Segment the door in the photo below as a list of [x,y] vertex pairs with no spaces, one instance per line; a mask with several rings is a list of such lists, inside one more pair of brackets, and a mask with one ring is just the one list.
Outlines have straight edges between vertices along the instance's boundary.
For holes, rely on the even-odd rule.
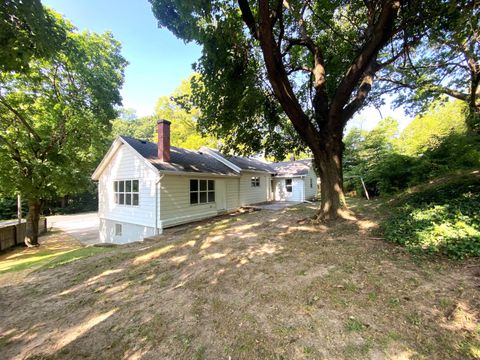
[[216,202],[217,210],[220,211],[226,210],[226,190],[225,181],[224,179],[220,179],[215,181],[215,186],[216,186],[215,190]]

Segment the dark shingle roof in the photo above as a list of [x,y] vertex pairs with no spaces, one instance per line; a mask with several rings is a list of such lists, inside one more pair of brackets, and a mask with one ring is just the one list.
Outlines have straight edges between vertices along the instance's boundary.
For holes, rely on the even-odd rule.
[[151,163],[159,170],[178,172],[210,173],[222,175],[239,175],[230,168],[214,158],[214,157],[206,153],[199,151],[188,150],[171,146],[171,155],[170,162],[162,162],[158,160],[158,155],[157,144],[151,142],[140,140],[125,136],[120,137],[133,148],[143,157]]
[[218,151],[213,149],[209,149],[230,162],[238,167],[242,170],[249,171],[263,171],[273,173],[276,171],[271,167],[271,164],[256,159],[245,157],[227,155],[223,154]]
[[281,162],[270,164],[275,170],[277,176],[298,176],[307,175],[310,167],[311,167],[311,160],[299,160],[287,162]]

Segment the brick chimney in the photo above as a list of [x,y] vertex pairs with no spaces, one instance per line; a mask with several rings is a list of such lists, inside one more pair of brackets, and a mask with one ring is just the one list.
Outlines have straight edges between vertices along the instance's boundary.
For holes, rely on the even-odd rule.
[[158,141],[157,145],[158,149],[158,157],[160,161],[165,162],[170,162],[170,126],[171,122],[164,120],[158,120],[157,123]]

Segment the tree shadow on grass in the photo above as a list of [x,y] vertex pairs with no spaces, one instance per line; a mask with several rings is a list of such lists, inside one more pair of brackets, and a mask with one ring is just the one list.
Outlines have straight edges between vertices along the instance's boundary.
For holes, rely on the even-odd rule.
[[[315,210],[302,205],[279,212],[263,211],[201,223],[182,233],[176,229],[166,233],[162,240],[123,246],[112,251],[34,274],[21,285],[0,287],[0,306],[3,310],[0,328],[0,352],[7,358],[107,358],[238,358],[242,359],[330,357],[337,358],[368,358],[375,354],[409,354],[423,356],[441,355],[445,358],[472,356],[477,339],[473,325],[478,323],[479,295],[469,265],[440,261],[415,262],[402,249],[368,237],[376,223],[365,216],[356,221],[319,226],[297,223]],[[352,331],[347,325],[353,318],[366,325]]]

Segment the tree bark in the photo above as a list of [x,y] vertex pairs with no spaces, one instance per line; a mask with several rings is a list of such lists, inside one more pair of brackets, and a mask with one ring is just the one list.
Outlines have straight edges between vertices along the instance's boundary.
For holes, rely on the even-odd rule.
[[321,140],[321,145],[320,150],[314,150],[314,160],[320,177],[321,203],[320,208],[317,214],[317,220],[331,220],[342,216],[342,210],[345,206],[345,199],[343,191],[343,171],[342,167],[343,147],[343,143],[340,137],[334,137],[327,140]]
[[28,200],[28,205],[29,209],[27,217],[26,230],[26,237],[25,242],[28,247],[38,246],[38,238],[39,222],[41,205],[40,200],[32,198]]

